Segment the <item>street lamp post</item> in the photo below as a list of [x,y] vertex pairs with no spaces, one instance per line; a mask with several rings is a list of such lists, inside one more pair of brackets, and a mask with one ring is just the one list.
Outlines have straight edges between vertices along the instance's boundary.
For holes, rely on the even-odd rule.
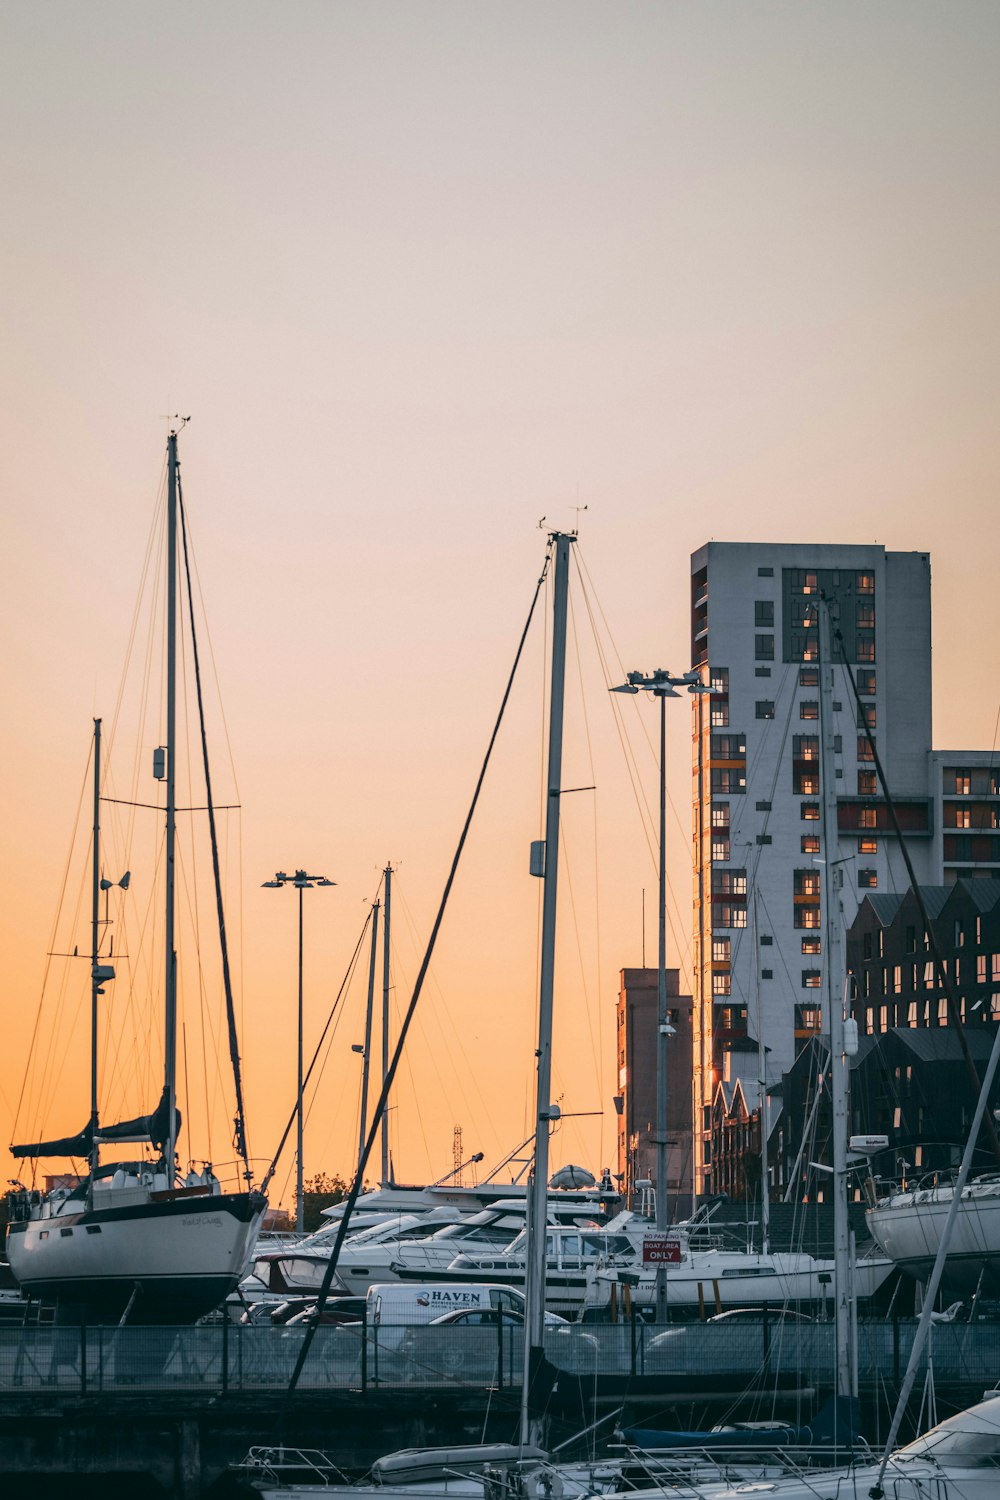
[[[640,672],[628,672],[626,682],[610,691],[629,694],[647,691],[660,700],[660,733],[659,756],[660,782],[659,814],[658,980],[657,1035],[656,1187],[656,1228],[659,1236],[664,1236],[668,1227],[667,1172],[667,1042],[674,1029],[668,1019],[666,984],[666,863],[665,859],[666,823],[665,698],[681,696],[676,689],[685,687],[690,694],[711,692],[710,686],[702,682],[697,670],[676,677],[665,669],[656,669],[649,677]],[[665,1265],[661,1262],[657,1266],[656,1287],[656,1321],[663,1324],[667,1317],[667,1290]]]
[[263,888],[280,888],[291,884],[298,892],[298,993],[297,1016],[297,1165],[296,1188],[296,1230],[301,1236],[304,1232],[303,1118],[303,895],[305,889],[333,886],[337,884],[324,876],[311,875],[300,869],[290,876],[284,872],[277,872],[274,878],[263,883]]

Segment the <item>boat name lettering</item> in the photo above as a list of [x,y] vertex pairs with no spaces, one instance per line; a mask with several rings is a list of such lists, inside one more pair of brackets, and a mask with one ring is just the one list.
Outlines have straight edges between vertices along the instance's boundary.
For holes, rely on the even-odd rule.
[[222,1222],[221,1215],[195,1215],[182,1218],[183,1227],[220,1226]]

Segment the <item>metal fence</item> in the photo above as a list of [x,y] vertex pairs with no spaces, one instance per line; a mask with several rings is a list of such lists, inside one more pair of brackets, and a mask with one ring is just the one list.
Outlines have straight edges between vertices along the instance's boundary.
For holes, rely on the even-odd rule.
[[[303,1328],[219,1325],[180,1328],[34,1327],[0,1329],[0,1394],[53,1389],[83,1395],[134,1391],[236,1393],[286,1388],[306,1335]],[[834,1329],[830,1323],[798,1324],[761,1320],[734,1324],[620,1325],[571,1325],[546,1330],[546,1355],[557,1368],[581,1377],[612,1376],[673,1382],[729,1380],[733,1386],[744,1386],[760,1375],[823,1388],[831,1384],[834,1361]],[[300,1387],[362,1391],[397,1387],[506,1388],[522,1383],[523,1331],[516,1328],[442,1326],[368,1327],[358,1324],[318,1328],[300,1380]],[[922,1364],[932,1361],[936,1380],[988,1388],[1000,1378],[1000,1323],[936,1326]],[[861,1323],[857,1334],[860,1385],[899,1384],[917,1325],[898,1323]]]

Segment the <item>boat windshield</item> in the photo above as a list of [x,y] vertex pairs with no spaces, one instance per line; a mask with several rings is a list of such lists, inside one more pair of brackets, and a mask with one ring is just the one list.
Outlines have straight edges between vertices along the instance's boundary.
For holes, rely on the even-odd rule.
[[900,1451],[895,1458],[896,1462],[914,1459],[936,1461],[950,1466],[966,1468],[1000,1467],[1000,1396],[958,1414],[942,1423]]

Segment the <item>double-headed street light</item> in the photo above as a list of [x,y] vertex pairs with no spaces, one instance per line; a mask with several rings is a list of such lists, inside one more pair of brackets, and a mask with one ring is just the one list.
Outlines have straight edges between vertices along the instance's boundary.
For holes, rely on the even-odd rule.
[[306,889],[333,886],[337,884],[324,876],[311,875],[300,868],[291,876],[284,872],[277,872],[274,878],[263,883],[263,888],[281,888],[289,884],[298,891],[298,1006],[297,1019],[298,1041],[297,1064],[297,1168],[296,1229],[301,1236],[304,1232],[303,1123],[303,894]]
[[[668,1225],[667,1176],[667,1040],[674,1031],[668,1019],[666,984],[666,864],[665,859],[666,825],[665,708],[665,698],[682,696],[677,689],[686,689],[691,694],[711,693],[711,688],[695,670],[676,677],[665,669],[658,669],[648,676],[640,672],[629,672],[625,683],[610,690],[617,693],[636,694],[644,690],[660,700],[660,731],[659,878],[659,925],[657,1032],[656,1226],[659,1235],[665,1235]],[[660,1262],[657,1271],[656,1322],[665,1322],[667,1315],[667,1292],[665,1266]]]

